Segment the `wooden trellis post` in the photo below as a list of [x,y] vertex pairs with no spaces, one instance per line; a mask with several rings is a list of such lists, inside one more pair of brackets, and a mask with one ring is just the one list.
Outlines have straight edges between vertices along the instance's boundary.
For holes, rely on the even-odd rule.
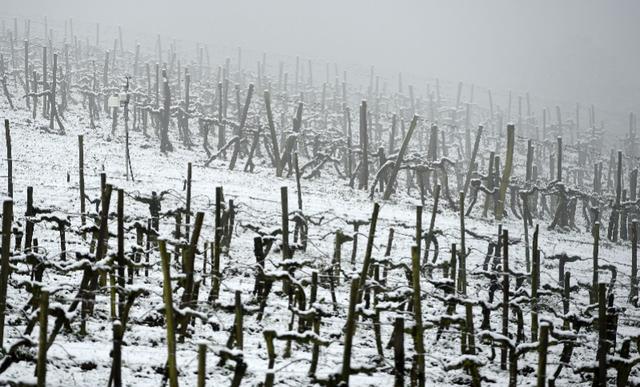
[[418,249],[419,255],[421,251],[422,233],[422,222],[423,206],[419,205],[417,206],[416,207],[416,229],[415,242],[418,248]]
[[117,192],[117,283],[118,287],[117,291],[118,297],[118,319],[122,318],[125,301],[125,261],[124,240],[125,236],[124,227],[124,189],[118,189]]
[[13,198],[13,182],[12,163],[13,165],[11,142],[11,137],[9,119],[4,119],[5,131],[6,146],[7,160],[7,165],[8,173],[7,178],[8,190],[7,192],[9,197]]
[[360,277],[360,281],[358,294],[357,301],[361,303],[366,280],[368,276],[371,258],[373,249],[373,245],[375,236],[378,217],[380,207],[378,203],[374,203],[373,213],[372,214],[367,244],[361,272]]
[[600,225],[599,221],[595,223],[592,231],[594,240],[593,245],[593,252],[592,256],[593,260],[592,282],[592,286],[590,294],[590,304],[596,303],[598,299],[599,269],[599,262],[598,264],[599,256]]
[[540,340],[538,344],[538,358],[537,381],[537,387],[546,387],[547,385],[546,371],[547,361],[547,355],[549,336],[550,325],[546,323],[543,323],[540,328]]
[[[502,304],[502,335],[508,338],[509,310],[509,276],[510,278],[509,269],[509,251],[508,230],[504,229],[502,234],[503,244],[503,260],[502,271],[503,275],[502,288],[503,297]],[[500,362],[501,369],[505,370],[507,366],[507,357],[508,347],[506,343],[501,347],[501,364]]]
[[207,344],[205,343],[198,343],[198,370],[197,383],[197,387],[205,387],[206,381],[206,366]]
[[112,374],[113,379],[114,387],[122,387],[122,370],[121,372],[122,364],[122,334],[123,326],[119,320],[115,320],[112,324],[113,338],[113,350],[112,355],[113,359]]
[[86,223],[86,218],[85,211],[86,213],[85,194],[84,166],[84,135],[78,135],[78,147],[79,159],[78,163],[79,169],[79,187],[80,201],[81,223],[83,227]]
[[37,387],[46,387],[46,374],[47,352],[48,347],[47,344],[48,314],[49,302],[49,292],[43,288],[40,292],[39,331],[38,351],[36,372],[37,376]]
[[25,242],[24,247],[25,251],[29,251],[32,245],[34,224],[29,218],[34,215],[33,199],[33,187],[29,186],[27,188],[27,199],[25,217],[27,217],[25,231]]
[[514,147],[515,133],[515,128],[513,124],[509,124],[507,127],[507,152],[504,170],[499,189],[498,195],[498,202],[496,206],[496,212],[495,217],[498,222],[503,218],[504,214],[505,198],[512,171]]
[[360,278],[355,277],[351,279],[350,298],[344,335],[344,343],[343,358],[341,374],[341,380],[348,384],[349,384],[349,378],[351,371],[351,356],[353,340],[355,334],[357,317],[356,314],[356,307],[358,300]]
[[478,128],[471,157],[469,161],[468,169],[466,174],[463,192],[465,196],[468,192],[472,174],[474,169],[474,166],[477,155],[482,134],[483,130],[483,126],[481,124]]
[[460,294],[467,295],[466,267],[466,259],[467,253],[465,243],[465,226],[464,219],[465,215],[464,210],[465,195],[463,191],[460,191],[460,209],[459,213],[460,221],[460,236],[461,240],[460,247],[460,255],[458,268],[459,272],[458,279],[458,285],[457,289]]
[[607,315],[606,292],[606,283],[598,283],[598,289],[597,293],[598,299],[598,343],[597,356],[598,366],[595,380],[593,385],[599,387],[606,387],[607,383],[607,357],[608,351],[607,328]]
[[412,259],[412,283],[413,305],[413,311],[415,323],[414,343],[417,360],[417,372],[416,370],[418,385],[420,387],[425,387],[425,355],[423,335],[422,315],[421,304],[420,273],[420,255],[416,245],[411,247]]
[[2,223],[2,245],[0,267],[0,348],[3,348],[4,344],[4,332],[6,312],[8,279],[11,270],[9,261],[11,249],[11,238],[13,211],[13,200],[6,200],[3,202]]
[[185,238],[189,241],[190,229],[191,210],[192,176],[192,164],[190,161],[187,166],[186,190],[186,203],[185,226]]
[[209,302],[216,300],[218,298],[221,281],[220,265],[221,245],[223,231],[222,218],[223,192],[223,187],[216,187],[215,203],[215,215],[214,224],[215,228],[214,233],[214,240],[212,256],[211,281],[212,285],[209,297]]
[[170,387],[178,387],[178,380],[176,358],[175,320],[174,315],[170,269],[170,257],[166,248],[166,241],[162,239],[158,239],[163,276],[163,296],[164,300],[167,336],[167,346],[168,356],[167,361]]
[[538,291],[540,283],[540,251],[538,248],[538,234],[539,228],[537,224],[533,236],[533,258],[531,276],[531,341],[537,341],[538,337]]
[[411,137],[417,125],[418,116],[414,115],[410,125],[409,129],[405,135],[399,152],[394,164],[393,168],[389,176],[388,182],[383,195],[383,200],[388,200],[392,194],[400,167],[405,154],[408,148]]
[[635,305],[637,302],[638,293],[637,266],[637,254],[638,232],[638,222],[635,218],[633,221],[632,219],[631,230],[631,263],[630,288],[629,301]]
[[394,355],[394,387],[404,387],[405,362],[404,339],[404,318],[400,317],[396,317],[394,325],[393,337]]

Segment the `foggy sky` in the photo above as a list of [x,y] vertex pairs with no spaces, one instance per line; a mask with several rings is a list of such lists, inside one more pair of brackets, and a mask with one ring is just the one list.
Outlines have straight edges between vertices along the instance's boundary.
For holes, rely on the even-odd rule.
[[370,1],[360,0],[179,0],[2,0],[1,15],[9,16],[47,17],[62,20],[71,16],[74,20],[119,25],[124,28],[208,43],[325,60],[342,64],[358,64],[396,72],[400,71],[454,82],[461,81],[491,88],[499,95],[507,91],[526,92],[561,103],[595,104],[599,108],[619,115],[640,109],[640,0],[534,0],[526,1],[510,0]]

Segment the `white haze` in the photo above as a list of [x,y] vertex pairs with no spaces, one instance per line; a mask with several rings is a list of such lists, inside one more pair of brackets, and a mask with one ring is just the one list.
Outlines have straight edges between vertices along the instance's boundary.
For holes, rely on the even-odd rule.
[[640,110],[640,1],[543,0],[527,1],[505,0],[434,1],[294,0],[183,0],[179,1],[157,0],[3,0],[2,13],[5,17],[17,15],[42,20],[46,14],[52,20],[68,19],[114,26],[122,25],[125,31],[138,31],[233,47],[326,60],[343,64],[376,65],[376,70],[419,75],[425,79],[439,78],[451,82],[461,81],[491,88],[500,96],[511,90],[517,93],[529,92],[547,102],[573,106],[578,102],[584,105],[594,104],[601,112],[618,117],[622,123],[628,112]]

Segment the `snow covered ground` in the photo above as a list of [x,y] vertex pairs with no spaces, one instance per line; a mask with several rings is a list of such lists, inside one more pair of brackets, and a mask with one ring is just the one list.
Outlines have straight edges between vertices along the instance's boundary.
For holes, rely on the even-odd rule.
[[[241,290],[243,301],[251,300],[254,278],[253,232],[244,226],[253,225],[268,230],[280,228],[280,186],[289,186],[290,208],[294,208],[296,188],[294,178],[276,178],[272,167],[257,165],[256,172],[229,171],[227,161],[221,159],[204,168],[204,154],[181,148],[167,155],[160,154],[157,142],[132,131],[132,160],[135,182],[124,179],[124,145],[122,133],[110,139],[110,123],[105,121],[93,131],[79,111],[67,111],[67,133],[64,137],[39,128],[47,124],[40,120],[33,122],[25,111],[11,111],[3,104],[1,117],[10,119],[13,143],[15,212],[17,222],[23,222],[27,186],[34,186],[34,205],[66,213],[75,229],[80,225],[79,211],[77,134],[84,134],[87,195],[97,198],[101,170],[107,173],[109,183],[130,193],[170,190],[162,211],[184,206],[184,183],[188,162],[193,162],[193,210],[206,212],[201,241],[213,241],[213,202],[215,186],[223,186],[227,199],[232,198],[238,207],[235,235],[228,255],[223,255],[224,278],[221,293],[222,303],[233,304],[234,290]],[[106,385],[110,374],[112,339],[109,318],[109,294],[105,291],[96,296],[96,313],[87,321],[87,337],[78,336],[78,314],[70,332],[62,332],[48,352],[48,384],[70,386]],[[123,356],[123,382],[132,386],[159,386],[167,354],[165,329],[157,310],[162,307],[162,276],[156,252],[150,257],[154,266],[149,277],[136,277],[133,283],[149,289],[150,295],[136,301],[124,339]],[[308,251],[296,253],[295,257],[315,260],[317,268],[328,266],[333,252],[334,236],[328,235],[341,227],[347,234],[353,232],[346,220],[369,219],[373,205],[366,192],[353,190],[344,182],[328,174],[302,183],[304,214],[323,219],[320,226],[310,225]],[[265,328],[286,332],[290,317],[285,297],[270,296],[264,319],[257,323],[255,316],[244,317],[244,353],[248,368],[242,385],[256,385],[264,380],[267,369],[267,353],[262,333]],[[540,246],[543,252],[541,284],[557,285],[558,263],[543,257],[563,253],[582,256],[586,260],[569,264],[573,284],[590,285],[592,241],[585,233],[562,234],[546,230],[546,225],[540,224]],[[373,253],[374,258],[383,258],[390,227],[396,229],[391,258],[410,265],[410,247],[413,243],[416,199],[400,193],[392,201],[382,202]],[[460,370],[446,372],[444,367],[460,357],[460,332],[452,326],[436,341],[436,328],[425,330],[427,386],[445,386],[468,383],[468,377]],[[212,350],[225,344],[234,316],[223,311],[208,311],[221,330],[196,322],[192,337],[177,346],[181,385],[195,385],[197,368],[197,343],[205,341]],[[393,383],[393,350],[385,350],[385,359],[378,359],[371,320],[360,320],[355,333],[352,366],[379,364],[378,373],[351,376],[351,385],[385,385]],[[342,359],[342,336],[349,296],[349,281],[342,281],[337,291],[339,310],[333,317],[323,319],[320,335],[335,342],[321,350],[318,373],[321,377],[340,370]],[[276,384],[305,386],[311,382],[307,374],[311,347],[294,345],[291,358],[282,359],[284,342],[276,342]],[[601,242],[601,262],[615,264],[619,270],[615,289],[616,305],[628,308],[626,300],[629,289],[630,255],[629,245]],[[475,273],[480,269],[487,250],[487,241],[467,234],[469,295],[474,300],[487,300],[488,279]],[[10,279],[5,348],[23,335],[28,317],[21,311],[29,295],[10,286],[26,276],[17,274]],[[450,243],[460,243],[459,216],[442,205],[436,220],[441,261],[449,258]],[[51,303],[70,304],[80,280],[79,271],[68,277],[45,272],[45,285],[69,288],[52,295]],[[506,385],[508,373],[499,368],[499,356],[490,362],[491,347],[477,339],[479,357],[487,363],[479,372],[488,379],[485,384]],[[582,329],[571,363],[572,367],[595,362],[597,331]],[[513,271],[525,272],[522,222],[509,218],[502,224],[518,242],[510,248],[511,266]],[[444,295],[423,277],[423,320],[428,321],[446,314],[446,305],[431,294]],[[207,385],[228,385],[232,376],[231,361],[225,368],[217,365],[218,357],[209,352],[207,367]],[[34,361],[20,361],[1,374],[4,380],[34,381]],[[58,233],[38,224],[34,235],[52,258],[59,253]],[[467,230],[496,240],[498,225],[474,215],[466,219]],[[360,272],[368,225],[360,228],[359,245],[355,268],[350,266],[351,243],[343,246],[343,270]],[[637,335],[640,316],[632,306],[621,314],[618,336]],[[520,357],[520,385],[535,385],[536,352]],[[567,368],[556,381],[557,385],[586,385],[591,383]],[[125,216],[149,217],[147,207],[126,196]],[[586,288],[572,292],[571,312],[583,311],[589,301]],[[68,258],[73,260],[73,251],[85,251],[89,243],[72,234],[68,235]],[[389,340],[395,313],[382,312],[381,329],[384,344]],[[395,269],[389,273],[388,284],[401,288],[409,286],[403,273]],[[545,295],[540,302],[561,313],[561,298],[557,295]],[[550,348],[548,374],[554,372],[562,346]],[[328,287],[319,288],[318,301],[329,306],[331,301]],[[161,234],[168,235],[174,228],[173,219],[162,219]],[[206,311],[209,280],[200,293],[199,305]],[[549,313],[541,312],[541,319],[551,320],[557,330],[562,326],[561,320]],[[491,329],[500,331],[500,310],[492,312]],[[408,370],[413,349],[411,335],[405,335]],[[529,341],[530,312],[524,309],[525,335]],[[428,198],[422,222],[427,226],[432,204]],[[480,307],[473,308],[477,333],[481,319]],[[311,270],[304,267],[296,275],[309,279]],[[135,244],[134,235],[128,235],[127,247]],[[279,261],[279,252],[272,252],[268,258]],[[195,268],[202,268],[202,257],[198,255]],[[604,270],[599,277],[609,281],[609,272]],[[441,278],[441,270],[434,270],[434,279]],[[115,249],[115,238],[110,239],[110,247]],[[498,289],[495,304],[502,297]],[[516,332],[513,320],[509,332]],[[37,340],[37,328],[31,336]]]

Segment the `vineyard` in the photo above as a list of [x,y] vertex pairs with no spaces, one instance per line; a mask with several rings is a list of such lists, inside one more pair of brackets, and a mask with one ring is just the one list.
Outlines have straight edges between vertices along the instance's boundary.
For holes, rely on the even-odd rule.
[[332,63],[300,58],[273,59],[267,54],[251,56],[241,49],[224,56],[202,43],[175,41],[163,36],[132,36],[121,28],[77,22],[5,18],[0,29],[0,118],[4,122],[5,142],[0,162],[3,199],[0,271],[0,385],[17,386],[300,385],[495,386],[640,385],[640,312],[638,308],[638,144],[636,115],[630,114],[622,137],[613,140],[595,106],[535,106],[529,94],[508,93],[507,99],[469,84],[412,84],[400,74],[391,78],[375,72],[354,75]]

